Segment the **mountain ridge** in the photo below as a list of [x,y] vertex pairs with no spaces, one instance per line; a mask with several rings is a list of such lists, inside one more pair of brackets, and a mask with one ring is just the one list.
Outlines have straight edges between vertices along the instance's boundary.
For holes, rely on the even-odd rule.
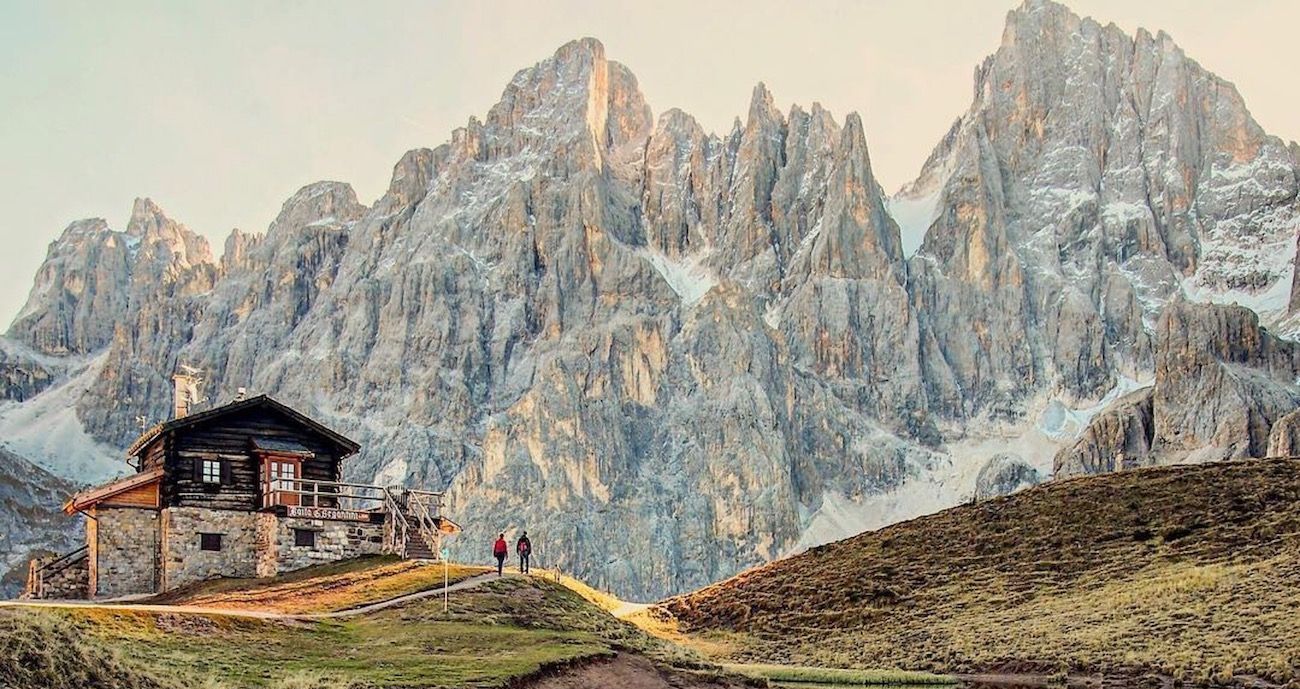
[[[231,398],[238,387],[277,395],[361,440],[366,449],[348,466],[349,477],[445,488],[472,541],[507,528],[528,528],[549,563],[628,596],[650,597],[690,588],[804,547],[963,501],[973,494],[986,465],[1022,478],[1051,476],[1056,457],[1126,392],[1152,379],[1171,339],[1157,337],[1159,315],[1184,292],[1204,303],[1244,296],[1274,324],[1288,321],[1273,292],[1292,294],[1298,166],[1290,150],[1255,126],[1238,95],[1202,89],[1199,68],[1163,37],[1123,35],[1053,3],[1032,1],[1009,13],[1002,46],[977,68],[974,99],[910,185],[889,198],[874,177],[861,119],[850,113],[841,123],[818,104],[781,113],[764,84],[754,87],[747,115],[724,135],[707,133],[691,116],[674,108],[654,117],[632,74],[592,38],[573,41],[513,77],[482,121],[472,118],[442,145],[403,154],[382,197],[365,206],[346,183],[317,182],[298,190],[263,234],[232,232],[218,261],[202,239],[141,199],[124,234],[93,220],[55,243],[4,349],[21,381],[0,413],[0,429],[50,469],[74,452],[106,474],[118,466],[106,447],[130,442],[138,416],[157,421],[170,409],[170,373],[182,362],[206,370],[214,402]],[[1278,366],[1260,365],[1229,403],[1251,411],[1251,442],[1236,443],[1237,426],[1204,422],[1228,435],[1184,440],[1237,455],[1255,450],[1300,391]],[[60,445],[31,438],[27,420],[54,417],[78,430]],[[1210,326],[1229,306],[1183,308],[1185,322]],[[1203,417],[1210,401],[1183,409],[1184,419]],[[1146,464],[1184,458],[1155,452]]]

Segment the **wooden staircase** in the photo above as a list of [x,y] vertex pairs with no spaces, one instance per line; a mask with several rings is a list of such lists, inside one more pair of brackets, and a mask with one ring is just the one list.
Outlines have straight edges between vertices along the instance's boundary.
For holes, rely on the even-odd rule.
[[390,550],[405,559],[412,560],[437,562],[441,561],[442,536],[446,533],[455,533],[445,528],[453,523],[441,516],[443,493],[411,490],[405,490],[398,492],[388,491],[386,505],[393,522],[393,542]]
[[[403,555],[404,559],[427,561],[440,561],[440,543],[431,543],[425,529],[419,528],[413,528],[409,532]],[[419,517],[407,506],[402,516],[406,519],[408,524],[419,524]]]

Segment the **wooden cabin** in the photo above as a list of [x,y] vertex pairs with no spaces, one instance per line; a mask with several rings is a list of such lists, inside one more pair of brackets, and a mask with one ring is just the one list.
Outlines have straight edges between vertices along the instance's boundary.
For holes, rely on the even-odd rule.
[[298,495],[274,488],[300,480],[334,482],[342,481],[342,460],[358,452],[359,445],[291,408],[263,395],[159,424],[137,439],[127,452],[140,472],[163,468],[163,476],[159,486],[160,500],[164,506],[248,511],[298,502]]
[[342,461],[358,452],[360,445],[271,397],[258,396],[173,419],[150,428],[127,451],[135,474],[76,494],[66,503],[64,512],[86,516],[86,547],[52,562],[33,563],[28,588],[31,597],[113,597],[160,592],[209,578],[270,576],[312,564],[383,552],[424,559],[437,559],[441,536],[459,528],[440,514],[441,494],[343,482]]

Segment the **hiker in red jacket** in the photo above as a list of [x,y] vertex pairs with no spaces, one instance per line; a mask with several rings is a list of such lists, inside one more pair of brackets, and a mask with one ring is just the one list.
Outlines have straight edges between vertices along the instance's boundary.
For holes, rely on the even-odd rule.
[[493,554],[497,561],[498,569],[498,576],[502,576],[503,570],[504,562],[508,554],[508,545],[502,532],[494,544],[493,550]]

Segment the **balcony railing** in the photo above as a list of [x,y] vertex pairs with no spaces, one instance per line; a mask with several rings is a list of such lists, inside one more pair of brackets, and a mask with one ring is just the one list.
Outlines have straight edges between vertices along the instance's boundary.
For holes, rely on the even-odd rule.
[[319,507],[363,511],[372,510],[383,506],[387,497],[385,488],[376,485],[324,480],[279,478],[262,481],[262,506],[266,508],[285,506]]
[[346,482],[293,478],[263,479],[262,486],[264,508],[286,508],[288,516],[327,519],[366,520],[371,518],[367,513],[383,512],[387,523],[384,533],[384,551],[397,554],[403,558],[440,559],[443,536],[459,532],[459,527],[442,515],[444,493]]

